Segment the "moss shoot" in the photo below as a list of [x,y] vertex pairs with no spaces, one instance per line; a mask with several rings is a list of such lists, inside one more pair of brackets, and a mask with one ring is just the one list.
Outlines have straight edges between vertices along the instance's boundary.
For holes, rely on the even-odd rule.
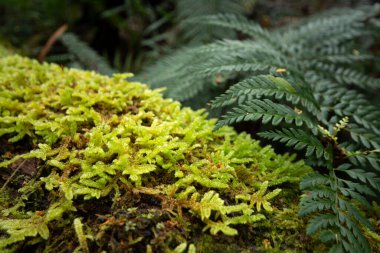
[[205,112],[182,108],[178,102],[162,98],[161,90],[151,90],[142,84],[125,80],[131,75],[119,74],[111,78],[91,72],[65,68],[52,64],[40,64],[33,60],[14,55],[0,57],[0,252],[7,252],[258,252],[305,252],[319,249],[313,240],[304,235],[305,222],[297,217],[298,181],[311,170],[301,161],[296,162],[293,155],[277,155],[270,146],[263,147],[246,134],[237,134],[232,128],[224,127],[214,132],[215,120],[207,120]]

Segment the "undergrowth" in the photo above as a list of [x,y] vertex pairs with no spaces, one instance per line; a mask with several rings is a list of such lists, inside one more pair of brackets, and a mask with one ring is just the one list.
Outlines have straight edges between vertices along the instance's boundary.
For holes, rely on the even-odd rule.
[[104,250],[115,252],[213,252],[223,249],[227,252],[246,252],[257,250],[271,252],[323,250],[314,240],[304,234],[304,220],[297,218],[297,201],[299,193],[296,186],[302,176],[310,173],[311,169],[292,155],[277,155],[270,146],[263,147],[246,134],[238,134],[227,126],[213,132],[216,120],[207,120],[205,112],[180,107],[179,103],[162,97],[159,90],[151,90],[142,84],[124,80],[131,75],[117,74],[110,78],[91,72],[65,68],[57,65],[43,64],[16,55],[0,57],[0,154],[0,251],[5,252],[35,251],[54,252],[100,252]]
[[330,248],[330,252],[375,252],[379,250],[378,237],[378,218],[372,219],[374,205],[379,202],[380,184],[379,154],[380,150],[380,112],[376,104],[370,100],[368,94],[379,92],[380,80],[365,74],[363,66],[371,66],[368,62],[377,59],[365,49],[379,34],[379,22],[380,4],[350,9],[332,10],[288,26],[269,31],[242,16],[223,14],[195,18],[190,22],[195,25],[201,23],[236,31],[240,34],[241,40],[221,40],[202,46],[183,49],[161,61],[147,70],[145,76],[154,87],[167,86],[167,96],[184,101],[190,99],[196,100],[211,88],[220,93],[211,103],[212,108],[222,108],[227,111],[218,122],[216,128],[245,121],[261,121],[265,126],[258,135],[263,138],[282,143],[292,149],[304,151],[307,162],[315,171],[304,177],[300,185],[303,194],[300,203],[299,216],[309,218],[307,235],[315,235]]

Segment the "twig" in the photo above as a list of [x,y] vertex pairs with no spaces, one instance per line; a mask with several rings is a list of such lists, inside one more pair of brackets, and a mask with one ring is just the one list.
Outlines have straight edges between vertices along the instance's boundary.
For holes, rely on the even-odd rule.
[[39,54],[38,59],[40,63],[43,62],[46,56],[50,50],[51,48],[57,40],[68,28],[67,24],[63,24],[65,25],[60,26],[50,37],[42,49]]

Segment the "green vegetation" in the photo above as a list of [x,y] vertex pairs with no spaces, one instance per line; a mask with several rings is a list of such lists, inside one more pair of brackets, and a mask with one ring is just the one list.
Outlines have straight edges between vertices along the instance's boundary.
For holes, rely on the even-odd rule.
[[[62,252],[78,250],[85,252],[120,249],[135,251],[163,251],[176,248],[174,252],[181,252],[177,246],[192,253],[195,248],[208,252],[206,243],[202,244],[203,238],[215,247],[219,244],[224,245],[229,236],[236,236],[239,230],[243,239],[231,247],[244,249],[250,247],[266,250],[297,249],[301,250],[311,248],[313,244],[302,232],[303,220],[286,221],[280,218],[288,215],[294,218],[297,211],[297,184],[302,176],[311,171],[302,161],[294,162],[295,156],[276,155],[270,146],[262,147],[246,134],[238,134],[226,126],[214,132],[215,120],[207,120],[204,111],[193,111],[188,108],[180,109],[180,104],[161,97],[160,92],[150,90],[144,85],[123,80],[130,75],[115,75],[111,78],[91,72],[63,68],[57,65],[39,64],[35,61],[17,56],[8,56],[0,59],[0,81],[1,85],[0,126],[2,160],[0,164],[2,176],[0,226],[1,231],[0,248],[3,252],[33,250],[54,251],[58,245]],[[278,226],[269,226],[274,219]],[[209,231],[210,237],[201,231]]]
[[373,55],[358,50],[357,40],[365,38],[370,39],[377,35],[380,29],[378,17],[380,10],[380,4],[354,9],[347,9],[331,11],[308,19],[298,25],[286,27],[270,32],[264,29],[259,25],[239,16],[223,14],[202,17],[191,21],[232,29],[249,36],[246,40],[225,40],[179,51],[162,62],[157,63],[147,71],[148,80],[158,86],[165,84],[168,88],[168,96],[182,100],[195,99],[208,91],[209,86],[230,87],[210,104],[214,108],[226,107],[228,111],[218,122],[216,127],[247,121],[259,121],[270,126],[257,133],[260,137],[280,142],[296,150],[305,150],[307,163],[316,170],[301,181],[301,189],[304,193],[300,203],[300,216],[310,217],[307,230],[308,235],[318,234],[321,241],[331,246],[331,252],[371,252],[371,240],[365,237],[365,231],[375,231],[374,227],[364,213],[372,208],[369,199],[376,199],[380,192],[380,168],[379,164],[380,142],[380,112],[365,93],[369,91],[375,92],[379,87],[380,81],[360,71],[355,63],[374,59]]
[[[350,1],[338,0],[325,1],[195,0],[162,1],[134,0],[110,2],[105,0],[68,2],[55,0],[7,1],[0,2],[0,68],[0,152],[0,252],[289,252],[374,253],[380,251],[380,100],[380,60],[380,5],[371,0]],[[38,61],[15,55],[14,46],[31,58],[38,54]],[[118,73],[133,71],[137,76]],[[154,91],[137,81],[147,83]]]

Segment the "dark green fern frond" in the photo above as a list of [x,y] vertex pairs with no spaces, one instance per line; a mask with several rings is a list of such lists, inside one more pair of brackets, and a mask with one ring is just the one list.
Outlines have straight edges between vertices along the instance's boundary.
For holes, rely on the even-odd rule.
[[325,159],[329,159],[329,153],[325,151],[325,149],[321,142],[317,138],[302,130],[298,129],[288,128],[290,129],[284,129],[271,131],[267,131],[258,133],[259,136],[268,139],[275,141],[278,141],[285,144],[290,147],[294,147],[297,150],[305,149],[307,157],[314,155],[318,158],[324,157]]
[[[319,63],[317,62],[323,62],[334,65],[341,64],[349,65],[360,61],[366,61],[375,60],[376,58],[372,55],[366,54],[364,53],[362,54],[358,52],[353,50],[350,52],[345,53],[341,53],[335,52],[331,50],[331,51],[325,54],[320,50],[316,50],[315,54],[310,53],[310,58],[302,60],[304,64],[308,64],[312,66]],[[334,49],[334,47],[330,48],[327,49]]]
[[311,112],[315,113],[319,110],[318,103],[313,96],[306,92],[307,88],[302,86],[291,83],[285,79],[268,75],[257,75],[259,76],[254,76],[238,83],[234,85],[223,94],[215,99],[212,103],[212,107],[222,107],[233,104],[237,102],[240,104],[245,101],[251,98],[259,98],[263,96],[270,96],[276,99],[283,99],[295,105],[300,104],[305,107]]
[[380,178],[379,176],[378,178],[376,173],[370,172],[360,169],[352,168],[352,164],[344,164],[335,170],[337,171],[341,171],[345,173],[353,179],[356,180],[360,181],[365,184],[371,187],[380,192]]
[[257,99],[252,99],[234,108],[220,119],[215,127],[218,128],[224,125],[232,124],[237,123],[243,121],[255,121],[261,119],[264,124],[270,122],[273,126],[279,125],[282,121],[289,124],[293,123],[298,126],[305,125],[313,131],[317,133],[317,128],[315,123],[309,118],[304,115],[298,114],[288,106],[272,102],[271,100],[265,99],[261,100]]
[[[340,116],[346,115],[351,117],[354,122],[369,130],[374,132],[372,133],[380,134],[380,112],[377,107],[371,104],[366,98],[363,94],[359,93],[354,90],[340,89],[331,89],[331,92],[337,91],[336,92],[341,94],[340,99],[335,100],[335,103],[327,103],[325,104],[333,108],[334,112]],[[330,93],[330,91],[327,92]]]
[[351,126],[349,132],[351,136],[352,140],[362,145],[366,148],[371,149],[371,148],[378,149],[380,148],[380,136],[367,131],[367,130],[355,124],[351,124]]
[[307,230],[307,234],[313,234],[319,230],[323,230],[327,228],[338,224],[338,222],[335,215],[331,214],[324,214],[320,215],[315,217],[316,218],[311,219],[309,223],[310,225]]
[[[324,82],[318,82],[318,86],[314,93],[317,99],[321,104],[321,111],[328,112],[332,110],[334,114],[341,117],[348,116],[352,123],[348,131],[352,131],[356,142],[361,143],[359,138],[360,134],[355,134],[357,128],[361,129],[362,133],[366,133],[377,139],[380,134],[380,111],[377,107],[370,103],[366,97],[361,93],[353,89],[348,90],[347,87],[326,81]],[[320,119],[328,123],[332,121],[327,114]],[[363,139],[366,144],[367,142]]]
[[361,152],[353,152],[353,153],[350,157],[349,155],[349,160],[352,164],[356,166],[371,167],[375,169],[376,171],[380,172],[380,156],[373,153],[368,153],[368,154]]
[[[370,196],[375,197],[378,193],[375,191],[370,187],[366,185],[360,184],[362,183],[357,183],[350,180],[340,179],[340,182],[346,187],[352,190],[352,191],[356,191],[358,193],[362,196]],[[344,190],[344,188],[340,188],[340,190],[343,194]]]
[[196,74],[202,75],[202,76],[206,77],[220,73],[227,74],[256,72],[257,73],[269,72],[272,68],[273,70],[278,67],[276,67],[266,64],[262,62],[254,61],[246,61],[238,58],[230,59],[223,59],[223,57],[215,58],[204,63],[194,69]]
[[[317,212],[325,211],[328,210],[332,210],[335,208],[335,204],[332,199],[327,199],[329,198],[323,199],[313,199],[310,197],[310,199],[301,199],[301,209],[299,213],[300,217],[307,215]],[[310,196],[315,196],[323,195],[324,191],[320,191],[323,193],[321,195],[318,188],[314,194],[310,194]],[[325,190],[329,191],[331,188],[326,186]]]
[[380,80],[373,78],[351,68],[339,67],[336,65],[319,62],[310,67],[316,74],[320,76],[320,79],[327,78],[332,80],[340,84],[355,85],[361,88],[365,89],[369,88],[374,89],[380,87]]
[[[336,172],[332,172],[327,176],[323,176],[318,173],[313,173],[304,178],[300,188],[306,192],[300,203],[300,208],[299,216],[306,216],[315,215],[309,222],[307,232],[310,236],[319,232],[320,239],[326,243],[331,243],[332,247],[330,251],[338,249],[342,252],[371,252],[370,246],[363,232],[364,228],[372,230],[373,226],[359,209],[359,207],[351,201],[354,198],[366,206],[370,207],[369,203],[362,197],[361,192],[357,192],[355,188],[351,186],[355,184],[346,179],[342,180],[337,176]],[[344,164],[338,167],[336,171],[348,171],[350,165]],[[367,174],[365,178],[360,179],[357,173],[352,176],[353,179],[365,180],[371,180],[371,175]],[[330,194],[325,194],[326,190]]]
[[[336,10],[326,14],[318,15],[297,26],[291,26],[283,31],[282,30],[283,37],[288,44],[301,45],[304,47],[309,47],[313,45],[319,47],[322,45],[338,45],[345,41],[349,41],[353,39],[364,35],[371,34],[372,27],[368,25],[364,25],[364,22],[368,19],[373,18],[380,10],[380,5],[376,5],[353,9]],[[319,40],[322,43],[314,43]]]
[[75,34],[71,33],[64,33],[60,38],[61,42],[67,47],[68,51],[74,55],[81,65],[86,69],[93,70],[106,75],[111,75],[115,72],[110,66],[104,58],[100,56],[97,52],[90,47],[84,42],[79,39]]
[[317,186],[323,185],[326,186],[326,185],[329,186],[331,185],[330,179],[327,175],[323,175],[315,172],[316,173],[311,173],[305,176],[301,182],[300,184],[300,188],[303,189],[310,188],[314,188]]
[[204,16],[194,19],[188,21],[189,23],[200,24],[207,24],[220,27],[228,28],[232,30],[238,31],[242,33],[250,36],[256,39],[262,39],[268,42],[273,42],[274,40],[273,36],[266,30],[256,23],[250,21],[243,16],[239,15],[220,13],[222,14],[214,15]]
[[[202,78],[195,75],[190,78],[187,74],[187,63],[197,60],[200,65],[204,60],[201,55],[196,54],[195,50],[191,48],[184,48],[184,49],[173,54],[162,58],[163,59],[147,69],[142,74],[138,76],[138,79],[150,83],[152,88],[166,87],[166,96],[182,101],[193,97],[201,91],[205,89],[206,85],[211,85],[211,78],[207,79]],[[181,79],[179,86],[178,84],[178,79]],[[170,68],[170,72],[166,71]]]
[[209,42],[213,39],[218,38],[235,37],[233,31],[228,31],[226,33],[225,29],[218,28],[212,27],[205,23],[203,23],[196,25],[186,22],[187,20],[196,19],[202,16],[207,15],[214,15],[220,13],[225,13],[238,14],[242,15],[244,12],[244,7],[242,1],[238,0],[210,0],[206,1],[202,0],[178,0],[177,3],[176,9],[178,20],[181,21],[180,26],[183,30],[184,38],[194,44],[198,44],[201,42]]
[[209,82],[205,82],[204,80],[195,78],[192,80],[183,80],[182,85],[181,87],[174,86],[174,87],[166,92],[167,96],[174,98],[181,101],[184,101],[191,98],[196,95],[203,91],[205,86],[207,85],[211,85],[211,77]]
[[[139,79],[144,80],[150,80],[150,85],[154,88],[165,86],[173,86],[173,83],[170,82],[170,80],[176,80],[180,76],[184,74],[183,64],[190,61],[193,58],[194,50],[190,48],[184,48],[177,52],[172,54],[165,57],[162,57],[160,61],[153,65],[147,68],[139,77]],[[167,71],[169,69],[172,71]]]

